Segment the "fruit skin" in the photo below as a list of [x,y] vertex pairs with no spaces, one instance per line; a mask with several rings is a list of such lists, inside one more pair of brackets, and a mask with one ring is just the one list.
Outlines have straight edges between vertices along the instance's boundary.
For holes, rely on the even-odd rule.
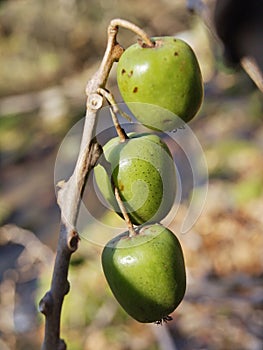
[[118,137],[110,140],[103,148],[105,157],[111,166],[110,174],[107,173],[101,161],[94,169],[95,178],[100,191],[106,200],[120,216],[122,216],[113,192],[111,180],[110,179],[111,175],[115,186],[118,188],[121,198],[124,202],[125,207],[133,224],[138,225],[150,222],[154,222],[161,221],[169,212],[174,202],[176,190],[176,172],[174,163],[170,152],[167,146],[158,135],[150,134],[143,134],[131,133],[127,141],[121,143]]
[[179,240],[169,229],[165,228],[159,224],[142,227],[136,236],[129,237],[127,231],[111,240],[104,248],[102,255],[102,266],[107,281],[114,295],[119,303],[128,314],[138,321],[144,323],[160,321],[173,312],[183,299],[186,287],[186,277],[184,259],[182,249]]
[[184,122],[189,122],[197,113],[202,103],[203,97],[203,83],[200,68],[195,54],[189,45],[185,42],[177,38],[171,37],[157,37],[152,39],[157,44],[153,47],[143,47],[138,43],[127,48],[122,55],[119,60],[117,68],[117,80],[119,89],[124,101],[137,119],[143,124],[150,128],[165,131],[170,131],[180,126]]

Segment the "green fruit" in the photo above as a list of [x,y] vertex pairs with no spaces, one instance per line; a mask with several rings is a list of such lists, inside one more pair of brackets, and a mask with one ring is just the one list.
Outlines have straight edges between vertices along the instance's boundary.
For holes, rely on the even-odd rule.
[[203,83],[199,65],[196,57],[190,46],[185,42],[179,39],[172,37],[161,37],[152,39],[156,42],[154,47],[141,46],[139,43],[135,44],[126,49],[120,58],[117,68],[117,80],[119,89],[124,101],[137,119],[143,124],[151,128],[163,131],[172,130],[182,125],[182,122],[189,122],[197,113],[202,103],[203,97]]
[[129,237],[128,231],[112,239],[104,248],[102,255],[102,265],[105,276],[110,287],[114,295],[120,304],[128,314],[138,321],[144,323],[151,322],[155,322],[159,323],[163,320],[169,320],[169,314],[175,310],[182,300],[184,296],[186,287],[186,277],[183,253],[177,237],[168,229],[158,224],[142,227],[137,235]]
[[133,224],[138,225],[149,222],[154,222],[161,221],[169,212],[174,202],[176,189],[176,175],[175,166],[170,152],[166,144],[157,135],[147,134],[138,134],[134,133],[129,135],[130,139],[121,143],[118,137],[111,140],[103,147],[104,155],[110,167],[107,173],[102,158],[94,170],[96,182],[102,194],[107,201],[120,216],[121,212],[114,195],[112,183],[118,188],[120,196],[127,212]]

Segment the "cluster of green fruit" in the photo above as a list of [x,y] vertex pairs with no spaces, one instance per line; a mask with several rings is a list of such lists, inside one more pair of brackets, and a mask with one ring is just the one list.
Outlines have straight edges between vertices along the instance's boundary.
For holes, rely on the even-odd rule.
[[[127,313],[140,322],[160,322],[170,320],[169,314],[177,307],[184,297],[186,286],[186,277],[183,253],[178,238],[168,229],[159,223],[171,210],[176,194],[176,171],[172,156],[167,146],[158,135],[151,133],[140,134],[132,132],[123,141],[117,137],[111,140],[104,146],[103,158],[94,169],[96,181],[103,196],[113,209],[122,217],[128,216],[130,223],[136,227],[112,239],[104,248],[102,254],[102,264],[105,275],[113,294]],[[162,131],[171,130],[192,119],[200,107],[203,96],[203,84],[199,66],[194,52],[184,41],[171,37],[151,38],[153,43],[151,47],[141,43],[134,44],[123,53],[118,63],[117,74],[118,86],[124,101],[138,120],[144,125],[154,130]],[[123,208],[116,198],[115,188],[117,189]]]

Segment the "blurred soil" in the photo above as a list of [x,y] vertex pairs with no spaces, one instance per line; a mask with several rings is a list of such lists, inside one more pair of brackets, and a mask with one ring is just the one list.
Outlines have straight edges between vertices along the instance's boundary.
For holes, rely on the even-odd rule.
[[[59,212],[56,202],[54,183],[54,169],[60,145],[69,129],[85,115],[85,85],[98,66],[106,46],[106,28],[112,18],[120,17],[134,22],[145,29],[150,35],[171,35],[178,34],[189,41],[198,55],[205,83],[205,100],[199,115],[189,124],[204,150],[209,174],[209,185],[204,210],[194,226],[185,234],[180,233],[180,225],[186,214],[189,202],[183,201],[170,227],[176,232],[184,250],[187,269],[188,283],[185,299],[173,315],[174,320],[165,326],[137,324],[121,310],[107,287],[100,265],[101,247],[83,239],[78,252],[73,255],[70,271],[71,293],[66,297],[62,318],[62,334],[71,350],[87,349],[176,350],[263,350],[263,110],[263,97],[243,71],[225,67],[222,60],[220,48],[203,24],[186,10],[185,1],[158,0],[153,2],[149,0],[128,2],[120,0],[97,1],[91,0],[19,1],[0,2],[0,166],[0,350],[39,349],[43,338],[44,319],[37,311],[37,305],[50,283],[59,226]],[[97,216],[114,225],[115,221],[97,207],[93,192],[87,192],[88,200]],[[119,41],[127,48],[136,38],[126,30],[120,30]],[[113,69],[108,86],[120,102]],[[95,236],[101,228],[93,220],[88,228]],[[65,170],[65,178],[71,173]]]

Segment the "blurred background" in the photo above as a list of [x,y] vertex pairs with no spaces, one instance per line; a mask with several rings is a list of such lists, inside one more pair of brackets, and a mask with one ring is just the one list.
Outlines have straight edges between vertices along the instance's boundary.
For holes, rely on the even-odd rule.
[[[119,17],[129,20],[140,26],[150,35],[179,35],[189,42],[198,56],[205,84],[205,99],[201,110],[190,126],[202,145],[209,171],[209,188],[204,209],[198,221],[188,233],[178,235],[184,251],[188,278],[187,292],[184,301],[174,313],[172,322],[165,326],[139,324],[124,313],[113,298],[103,276],[100,264],[100,247],[82,239],[79,250],[72,256],[69,278],[72,289],[65,299],[62,317],[62,336],[66,341],[70,350],[106,349],[123,350],[191,350],[195,349],[228,350],[263,350],[263,227],[263,104],[262,95],[243,71],[225,67],[220,46],[200,19],[188,11],[184,0],[135,0],[131,2],[123,0],[38,0],[14,0],[0,2],[0,217],[0,350],[40,349],[43,336],[44,318],[37,310],[39,300],[49,288],[58,236],[60,217],[54,189],[54,167],[60,144],[71,127],[85,115],[85,85],[97,68],[103,56],[107,39],[106,30],[111,19]],[[133,34],[120,29],[119,41],[125,48],[137,39]],[[113,70],[107,85],[120,102]],[[181,221],[187,208],[182,204],[174,225]],[[205,1],[210,6],[213,1]]]

